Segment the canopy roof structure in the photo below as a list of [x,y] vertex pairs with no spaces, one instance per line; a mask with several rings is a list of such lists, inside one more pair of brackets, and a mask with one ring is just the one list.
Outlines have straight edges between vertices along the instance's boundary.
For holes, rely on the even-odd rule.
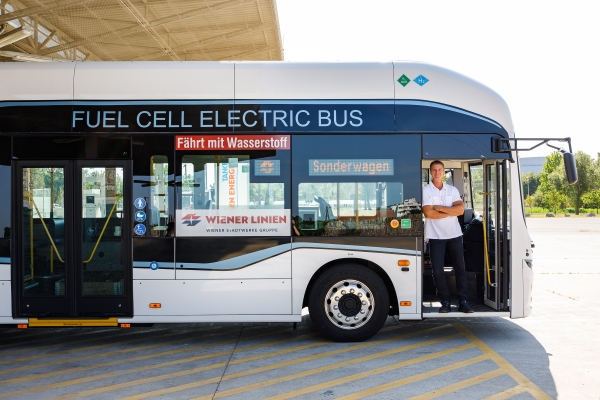
[[283,60],[283,50],[275,0],[35,0],[0,0],[0,61],[162,61],[191,61],[244,60],[275,61]]

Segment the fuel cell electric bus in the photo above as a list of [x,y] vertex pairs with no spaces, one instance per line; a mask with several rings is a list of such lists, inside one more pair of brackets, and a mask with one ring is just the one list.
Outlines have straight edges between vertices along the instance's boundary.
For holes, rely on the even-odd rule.
[[[531,314],[532,248],[523,213],[516,140],[508,106],[500,96],[482,84],[450,70],[423,63],[157,62],[72,62],[63,63],[0,63],[0,319],[0,323],[22,327],[73,326],[133,326],[137,324],[223,322],[299,322],[306,307],[315,326],[328,337],[341,341],[360,341],[375,335],[390,315],[402,320],[466,317],[457,311],[440,315],[424,233],[421,194],[431,160],[442,160],[446,166],[446,181],[457,187],[465,205],[462,224],[469,294],[476,311],[472,317],[498,316],[525,317]],[[444,273],[454,294],[454,273],[449,264]],[[572,162],[572,153],[565,152],[565,159]]]

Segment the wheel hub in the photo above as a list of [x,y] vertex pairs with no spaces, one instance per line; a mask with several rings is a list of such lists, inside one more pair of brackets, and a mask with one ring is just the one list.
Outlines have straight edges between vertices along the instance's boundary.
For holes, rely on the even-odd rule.
[[339,303],[338,302],[339,307],[339,311],[345,316],[353,316],[359,313],[361,309],[361,303],[360,299],[357,295],[351,294],[346,294],[341,297]]
[[325,310],[331,322],[343,329],[356,329],[364,325],[370,319],[373,314],[375,304],[373,296],[369,288],[362,282],[355,280],[343,280],[333,285],[326,294],[324,304]]

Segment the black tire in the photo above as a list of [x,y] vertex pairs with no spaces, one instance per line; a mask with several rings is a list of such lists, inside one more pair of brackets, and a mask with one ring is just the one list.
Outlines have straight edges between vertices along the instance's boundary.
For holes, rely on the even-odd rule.
[[309,314],[314,325],[322,334],[335,341],[344,342],[359,342],[370,338],[378,332],[386,321],[390,308],[388,291],[382,279],[372,270],[359,264],[343,264],[327,269],[317,277],[312,286],[309,298]]

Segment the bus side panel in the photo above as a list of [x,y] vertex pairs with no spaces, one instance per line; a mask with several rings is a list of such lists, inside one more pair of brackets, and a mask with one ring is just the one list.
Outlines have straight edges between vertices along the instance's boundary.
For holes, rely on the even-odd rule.
[[[299,63],[239,62],[235,65],[235,100],[248,99],[290,99],[294,100],[303,99],[378,99],[394,99],[394,83],[391,79],[392,67],[392,62],[368,63]],[[347,84],[352,81],[352,85]]]
[[511,318],[519,318],[527,316],[531,313],[531,286],[533,279],[533,272],[531,268],[527,266],[526,259],[530,259],[532,255],[531,246],[531,240],[527,230],[522,210],[521,191],[519,187],[521,181],[519,176],[518,169],[514,165],[510,166],[512,187],[510,189],[511,196],[510,203],[512,219],[511,230],[511,253],[510,290],[509,294],[511,302],[510,307],[510,314]]
[[10,264],[0,264],[0,317],[11,317],[12,315],[11,306],[12,302],[11,293],[11,283],[10,281],[11,277]]
[[[243,315],[251,315],[255,314],[266,315],[291,315],[291,279],[229,279],[225,280],[140,280],[134,281],[134,316],[156,316],[159,323],[161,316]],[[156,307],[151,308],[150,304],[160,304],[160,308]],[[242,318],[239,322],[246,321]]]
[[[224,270],[219,270],[220,263],[195,264],[189,263],[176,263],[176,279],[257,279],[291,279],[291,251],[287,252],[247,266],[243,262],[239,262],[235,259],[240,257],[233,258],[225,261],[237,268]],[[200,269],[191,269],[195,265]],[[226,263],[223,267],[228,267]]]
[[[381,267],[391,280],[397,295],[398,301],[411,301],[411,306],[400,307],[401,316],[406,314],[408,320],[411,314],[420,320],[421,315],[417,313],[417,283],[418,261],[415,255],[380,253],[349,250],[318,249],[312,248],[303,248],[292,250],[292,258],[293,262],[292,273],[293,288],[292,301],[294,314],[300,313],[305,293],[309,290],[308,285],[315,273],[324,265],[332,261],[344,260],[350,263],[359,260],[371,261]],[[408,271],[402,271],[398,264],[398,260],[407,260],[411,263]]]
[[206,62],[191,62],[166,64],[154,62],[135,62],[135,67],[131,67],[131,63],[110,62],[92,63],[78,63],[75,71],[73,96],[75,100],[195,100],[208,99],[213,100],[234,98],[234,63]]
[[51,100],[55,100],[69,101],[73,99],[73,77],[76,63],[2,63],[2,77],[10,77],[10,79],[3,79],[0,88],[0,101],[7,101],[40,100],[44,101]]
[[[531,316],[532,310],[532,289],[533,281],[534,277],[532,268],[528,264],[527,260],[523,260],[522,264],[523,278],[523,317]],[[528,263],[531,265],[531,262]]]
[[164,268],[161,263],[159,268],[153,270],[150,266],[150,262],[138,262],[134,261],[133,266],[133,280],[154,280],[175,279],[175,272],[173,263],[170,263],[171,268]]

